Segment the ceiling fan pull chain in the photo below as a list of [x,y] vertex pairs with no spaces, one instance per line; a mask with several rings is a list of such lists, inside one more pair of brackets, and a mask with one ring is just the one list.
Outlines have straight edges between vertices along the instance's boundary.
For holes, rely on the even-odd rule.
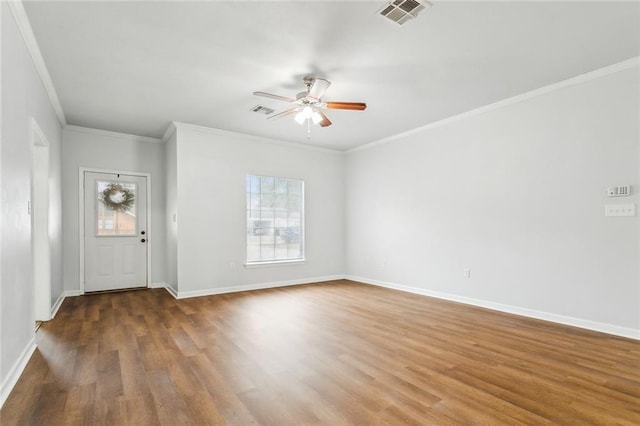
[[311,120],[309,119],[307,119],[307,140],[310,140],[311,126]]

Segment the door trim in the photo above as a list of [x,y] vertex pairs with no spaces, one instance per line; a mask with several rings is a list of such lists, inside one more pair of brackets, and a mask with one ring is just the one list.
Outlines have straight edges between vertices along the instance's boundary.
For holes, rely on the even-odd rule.
[[[79,281],[81,294],[85,294],[85,268],[84,264],[85,258],[85,235],[84,204],[85,200],[84,193],[84,176],[85,172],[98,173],[117,174],[133,176],[146,178],[147,202],[147,212],[146,216],[147,224],[146,228],[147,234],[153,236],[151,222],[151,173],[119,170],[84,167],[79,167],[78,191],[79,199],[78,221],[79,225]],[[151,276],[151,261],[152,245],[150,242],[147,246],[147,269],[146,286],[148,289]]]

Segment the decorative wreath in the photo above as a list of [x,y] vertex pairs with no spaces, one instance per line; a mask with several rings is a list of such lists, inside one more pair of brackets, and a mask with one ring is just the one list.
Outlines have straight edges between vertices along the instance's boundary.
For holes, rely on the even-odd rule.
[[115,211],[119,211],[124,212],[129,211],[134,204],[135,200],[135,196],[133,192],[120,184],[111,183],[100,193],[99,198],[105,205],[107,207]]

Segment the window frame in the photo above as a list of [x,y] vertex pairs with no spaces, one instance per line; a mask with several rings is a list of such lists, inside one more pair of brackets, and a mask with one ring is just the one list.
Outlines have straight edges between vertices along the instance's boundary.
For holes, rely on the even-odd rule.
[[[247,173],[245,177],[245,261],[244,265],[246,269],[265,267],[269,267],[291,265],[300,265],[306,263],[306,241],[305,222],[306,197],[305,193],[306,185],[304,179],[289,178],[278,176],[271,176]],[[252,231],[252,227],[250,227],[250,218],[249,213],[251,210],[251,203],[250,194],[252,194],[251,178],[265,179],[282,180],[288,182],[292,181],[300,184],[300,228],[299,232],[300,250],[300,255],[296,257],[276,258],[260,260],[249,260],[249,237]],[[289,194],[287,191],[287,206],[289,201]],[[279,237],[274,235],[274,239]],[[286,211],[289,212],[289,206]],[[263,191],[260,191],[261,196]]]

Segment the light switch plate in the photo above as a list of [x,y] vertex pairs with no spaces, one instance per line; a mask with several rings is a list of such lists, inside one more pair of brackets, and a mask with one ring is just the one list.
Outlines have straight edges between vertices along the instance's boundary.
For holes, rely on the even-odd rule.
[[631,217],[635,216],[636,214],[635,204],[606,204],[605,207],[605,216],[610,217],[620,217],[624,216]]
[[629,185],[623,185],[619,186],[616,186],[607,188],[607,196],[610,197],[623,197],[630,196],[631,194],[631,186]]

